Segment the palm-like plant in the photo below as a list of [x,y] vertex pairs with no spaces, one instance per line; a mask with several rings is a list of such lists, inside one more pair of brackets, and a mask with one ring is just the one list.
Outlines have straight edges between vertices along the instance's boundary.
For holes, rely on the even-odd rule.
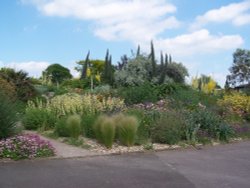
[[23,100],[21,101],[26,101],[28,100],[36,94],[35,89],[32,84],[31,81],[31,80],[27,73],[21,70],[19,71],[15,71],[14,69],[8,68],[2,68],[0,71],[0,77],[1,77],[9,82],[13,83],[15,85],[18,99]]

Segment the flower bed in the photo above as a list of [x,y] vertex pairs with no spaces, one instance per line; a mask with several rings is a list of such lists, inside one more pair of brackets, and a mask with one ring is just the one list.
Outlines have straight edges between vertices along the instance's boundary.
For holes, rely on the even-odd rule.
[[39,136],[32,134],[21,134],[23,135],[19,135],[3,140],[0,141],[0,158],[8,158],[16,160],[23,159],[30,159],[40,157],[45,157],[54,156],[55,154],[55,150],[51,144],[50,142],[42,140]]

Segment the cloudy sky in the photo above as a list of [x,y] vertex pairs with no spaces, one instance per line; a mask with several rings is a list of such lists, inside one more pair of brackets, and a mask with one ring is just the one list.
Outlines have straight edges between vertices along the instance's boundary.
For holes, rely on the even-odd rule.
[[135,49],[139,43],[144,52],[148,52],[150,41],[153,40],[158,54],[162,51],[171,55],[175,61],[183,63],[188,69],[191,76],[198,74],[212,75],[223,86],[225,78],[232,63],[232,54],[236,48],[243,48],[250,49],[250,0],[144,0],[15,0],[7,1],[1,1],[0,12],[0,67],[6,66],[25,70],[32,76],[38,77],[47,66],[52,63],[59,63],[71,69],[75,66],[75,62],[84,58],[89,49],[91,53],[91,59],[103,59],[107,48],[112,52],[114,63],[119,60],[121,55],[131,53],[131,49]]

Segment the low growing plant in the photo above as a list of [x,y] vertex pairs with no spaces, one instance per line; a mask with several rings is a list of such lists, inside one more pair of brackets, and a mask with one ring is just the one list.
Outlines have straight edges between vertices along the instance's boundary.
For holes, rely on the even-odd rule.
[[39,136],[31,134],[25,134],[23,135],[19,135],[0,141],[0,158],[8,158],[16,160],[29,158],[29,159],[33,158],[42,157],[47,157],[55,155],[55,151],[53,147],[50,142],[42,140]]

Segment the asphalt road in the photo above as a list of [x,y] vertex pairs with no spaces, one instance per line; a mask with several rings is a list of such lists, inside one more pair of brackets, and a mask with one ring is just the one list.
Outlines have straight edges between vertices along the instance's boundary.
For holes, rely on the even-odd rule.
[[23,161],[4,163],[0,163],[0,188],[100,188],[183,188],[195,187],[208,188],[250,188],[250,142],[241,142],[241,143],[212,147],[207,147],[200,150],[191,149],[175,151],[168,151],[153,153],[133,154],[97,157],[77,159],[38,160],[32,161]]

